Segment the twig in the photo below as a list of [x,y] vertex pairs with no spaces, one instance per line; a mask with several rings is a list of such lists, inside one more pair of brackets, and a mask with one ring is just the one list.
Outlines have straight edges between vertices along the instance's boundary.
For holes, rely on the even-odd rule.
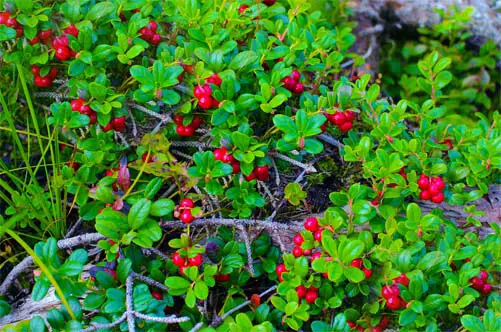
[[186,316],[180,317],[173,315],[166,317],[159,317],[148,315],[147,315],[137,312],[134,311],[133,313],[137,318],[144,319],[144,320],[158,322],[168,324],[173,324],[183,322],[190,320],[190,318]]
[[132,123],[132,134],[135,139],[137,136],[137,127],[134,116],[129,107],[126,107],[127,110]]
[[143,112],[153,117],[155,117],[163,121],[164,122],[172,122],[172,121],[171,117],[167,114],[160,114],[153,111],[141,105],[135,104],[133,103],[129,105],[131,106],[135,109]]
[[168,291],[168,288],[163,284],[155,280],[145,276],[137,273],[133,271],[131,271],[130,274],[133,278],[144,282],[152,286],[156,287],[165,291]]
[[248,236],[247,232],[244,226],[242,225],[238,225],[238,229],[240,230],[242,238],[245,244],[246,248],[248,263],[248,268],[249,272],[253,278],[255,276],[255,272],[254,270],[252,252],[250,240]]
[[208,147],[208,144],[204,142],[192,141],[173,141],[169,143],[171,143],[171,146],[176,147],[191,147],[204,148]]
[[185,224],[179,221],[164,221],[161,223],[161,227],[166,228],[184,228],[190,226],[192,227],[209,225],[224,226],[228,226],[237,227],[238,225],[253,226],[262,227],[271,230],[281,230],[300,231],[303,229],[302,222],[298,222],[290,221],[288,224],[265,220],[249,219],[233,219],[217,218],[215,219],[199,219],[194,221],[190,224]]
[[82,217],[81,219],[80,217],[77,221],[68,231],[65,236],[65,238],[67,238],[69,237],[76,231],[83,221]]
[[[57,241],[58,248],[62,249],[66,249],[70,248],[87,243],[96,242],[106,237],[98,233],[89,233]],[[6,277],[3,282],[0,286],[0,295],[7,293],[8,288],[13,281],[33,263],[33,258],[30,256],[28,256],[12,269]]]
[[124,312],[120,318],[110,323],[104,324],[92,324],[92,326],[85,329],[81,332],[89,332],[98,330],[103,329],[109,329],[122,323],[127,317],[126,312]]
[[147,256],[148,255],[154,254],[158,256],[166,261],[170,261],[171,259],[165,254],[161,251],[153,247],[152,248],[144,249],[143,250],[143,254],[144,252]]
[[200,322],[196,324],[189,332],[196,332],[202,328],[204,324],[204,322]]
[[[216,316],[213,320],[213,321],[210,325],[210,326],[215,327],[219,326],[227,317],[231,315],[235,312],[250,304],[251,302],[252,301],[248,300],[233,308],[221,316],[222,317]],[[276,284],[260,294],[259,293],[259,297],[262,297],[273,291],[277,288]]]
[[311,165],[306,164],[293,159],[285,155],[281,154],[277,152],[270,152],[269,155],[274,156],[278,158],[288,162],[294,165],[302,168],[306,170],[306,172],[310,173],[314,173],[318,171]]
[[134,332],[135,330],[135,323],[133,305],[133,278],[132,274],[127,277],[126,282],[126,317],[127,321],[128,329],[129,332]]
[[340,142],[331,136],[327,134],[324,133],[317,136],[319,139],[331,145],[335,146],[339,148],[343,148],[344,146],[344,144]]

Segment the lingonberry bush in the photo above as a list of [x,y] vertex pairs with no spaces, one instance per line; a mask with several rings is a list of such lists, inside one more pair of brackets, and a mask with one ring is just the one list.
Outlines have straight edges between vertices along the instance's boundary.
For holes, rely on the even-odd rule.
[[[238,331],[309,330],[316,331],[449,330],[492,331],[501,330],[499,282],[501,255],[501,229],[497,223],[482,224],[474,202],[488,195],[501,178],[501,129],[496,64],[501,57],[496,45],[488,41],[478,50],[466,50],[468,12],[453,13],[436,26],[422,31],[422,41],[408,43],[399,55],[384,62],[382,68],[392,67],[380,86],[369,74],[350,75],[365,59],[352,51],[355,44],[354,25],[345,2],[271,1],[160,1],[154,0],[68,1],[0,0],[0,56],[2,140],[10,143],[11,157],[1,162],[2,230],[9,247],[29,252],[23,261],[15,254],[0,267],[16,266],[1,276],[0,316],[9,315],[15,288],[28,288],[35,303],[55,293],[59,304],[44,313],[5,327],[6,331],[29,330],[161,330],[166,328],[175,330]],[[304,185],[326,157],[336,156],[355,177],[330,193],[328,206],[314,216]],[[442,210],[455,207],[465,211],[465,220],[454,220]],[[32,279],[21,273],[36,263]],[[394,63],[405,60],[404,71]]]

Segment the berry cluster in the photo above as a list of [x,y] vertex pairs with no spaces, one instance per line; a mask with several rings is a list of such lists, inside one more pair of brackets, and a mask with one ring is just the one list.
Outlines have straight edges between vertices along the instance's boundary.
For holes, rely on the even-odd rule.
[[32,65],[31,70],[31,71],[34,76],[34,83],[37,87],[41,87],[46,88],[51,87],[52,84],[57,75],[57,70],[55,67],[51,67],[49,71],[45,76],[41,76],[40,73],[40,67],[36,65]]
[[212,95],[212,89],[210,85],[211,83],[219,87],[222,83],[222,79],[216,74],[214,74],[205,80],[205,85],[199,85],[195,86],[194,90],[194,94],[198,101],[198,105],[203,109],[208,109],[215,108],[219,107],[219,102]]
[[184,270],[189,267],[193,266],[197,266],[197,267],[201,265],[203,261],[203,258],[201,254],[197,254],[197,255],[191,258],[183,257],[179,252],[175,252],[172,257],[172,261],[174,265],[178,267],[181,275],[184,275]]
[[430,200],[435,203],[440,203],[444,201],[444,196],[443,191],[445,188],[445,182],[439,177],[429,177],[422,173],[417,182],[418,185],[421,190],[420,197],[423,200]]
[[269,178],[269,168],[268,164],[263,166],[256,166],[250,174],[244,177],[248,181],[255,179],[256,179],[260,181],[267,181]]
[[76,26],[72,24],[63,30],[64,34],[60,36],[53,39],[52,42],[52,46],[55,51],[55,57],[61,61],[64,61],[75,57],[76,53],[69,47],[69,42],[68,35],[72,35],[76,38],[78,37],[79,31]]
[[71,107],[73,111],[78,112],[81,114],[86,115],[90,118],[90,124],[95,124],[97,121],[97,113],[91,109],[89,105],[85,104],[85,100],[81,98],[70,101],[72,102],[71,103]]
[[122,117],[116,117],[111,119],[111,120],[106,126],[102,126],[103,131],[106,132],[113,130],[120,132],[124,131],[126,127],[126,117],[124,116],[120,116]]
[[386,305],[388,309],[393,310],[397,310],[402,308],[406,308],[407,302],[400,297],[400,291],[399,284],[403,286],[408,287],[410,281],[405,274],[401,274],[401,275],[393,279],[393,284],[389,286],[388,285],[382,286],[382,296],[386,301]]
[[[310,231],[313,235],[314,239],[317,241],[321,241],[322,233],[323,228],[319,227],[318,221],[315,217],[311,217],[306,219],[304,226],[305,230]],[[303,250],[301,246],[303,245],[304,239],[301,233],[296,233],[293,239],[295,246],[292,250],[292,254],[296,257],[304,256],[308,256],[312,254],[312,250],[310,249]],[[322,253],[315,253],[313,259],[318,258]]]
[[30,45],[35,45],[39,43],[48,44],[52,41],[52,30],[48,29],[49,30],[45,30],[39,31],[39,32],[33,39],[29,40]]
[[199,128],[201,124],[201,120],[198,116],[194,116],[191,123],[187,125],[183,125],[183,117],[179,114],[174,116],[173,120],[176,125],[176,131],[178,135],[185,137],[190,137],[195,135],[195,131]]
[[337,111],[333,114],[325,113],[324,114],[328,121],[323,124],[322,130],[325,131],[329,122],[335,125],[343,132],[348,132],[352,128],[353,122],[356,118],[356,113],[350,110],[347,110],[343,112]]
[[185,198],[180,201],[179,206],[176,207],[175,216],[179,218],[183,223],[188,224],[189,224],[194,221],[195,218],[192,213],[191,209],[195,207],[193,200],[189,198]]
[[297,70],[293,70],[291,74],[292,75],[285,77],[280,81],[284,83],[283,87],[292,92],[297,94],[301,94],[304,90],[304,86],[300,81],[301,75],[299,71]]
[[277,265],[275,270],[277,277],[280,282],[283,282],[283,278],[282,274],[285,272],[289,272],[288,271],[283,263]]
[[360,269],[365,274],[365,278],[368,279],[372,276],[373,272],[371,269],[367,269],[363,264],[363,260],[360,258],[359,258],[352,260],[352,262],[350,264],[351,267],[354,267]]
[[140,38],[152,44],[157,45],[161,42],[161,36],[157,33],[158,25],[155,21],[150,21],[147,26],[140,29],[139,31],[140,35],[141,33]]
[[223,162],[223,163],[227,163],[231,165],[233,169],[233,174],[236,174],[240,172],[240,162],[233,157],[227,150],[224,146],[220,148],[214,150],[214,156],[215,160],[219,160]]
[[315,303],[315,302],[318,297],[318,288],[311,286],[307,288],[305,286],[301,285],[296,288],[296,292],[298,296],[299,300],[305,299],[307,303],[311,304]]
[[487,280],[489,276],[488,272],[484,270],[481,270],[478,276],[474,277],[469,280],[471,284],[471,287],[480,292],[484,295],[486,296],[490,294],[492,290],[492,286],[491,284],[487,282]]
[[16,30],[16,37],[20,38],[23,34],[23,27],[17,22],[16,18],[11,17],[9,12],[0,12],[0,25],[4,25],[8,27]]

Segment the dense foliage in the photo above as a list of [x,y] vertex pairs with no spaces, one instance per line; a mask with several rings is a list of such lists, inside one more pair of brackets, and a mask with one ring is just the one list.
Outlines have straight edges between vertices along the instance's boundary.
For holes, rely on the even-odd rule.
[[[5,328],[9,331],[42,331],[47,329],[72,331],[104,329],[154,331],[167,329],[234,331],[312,330],[319,331],[446,330],[501,331],[501,298],[498,287],[501,257],[501,229],[498,224],[482,225],[473,202],[489,194],[489,186],[501,183],[501,128],[498,62],[501,56],[495,44],[488,41],[478,50],[467,45],[470,10],[441,13],[443,21],[433,27],[420,29],[420,40],[394,41],[383,47],[382,80],[374,81],[369,74],[352,75],[366,60],[352,51],[356,41],[351,13],[345,1],[265,0],[162,1],[158,0],[64,1],[0,0],[0,104],[1,138],[5,148],[0,181],[2,204],[2,278],[21,260],[17,254],[7,258],[8,250],[28,251],[37,266],[33,279],[22,277],[10,288],[29,287],[33,301],[42,300],[53,286],[62,306],[50,309],[44,320],[39,316]],[[330,206],[318,216],[309,204],[304,180],[313,180],[321,159],[335,156],[351,176],[343,181],[344,186],[330,193]],[[81,234],[96,236],[97,246],[71,245],[63,238]],[[464,206],[466,221],[451,220],[442,213],[447,206]],[[0,288],[0,317],[9,314],[14,297]],[[437,208],[426,214],[419,205],[425,201]],[[304,212],[299,223],[288,217],[301,208]]]

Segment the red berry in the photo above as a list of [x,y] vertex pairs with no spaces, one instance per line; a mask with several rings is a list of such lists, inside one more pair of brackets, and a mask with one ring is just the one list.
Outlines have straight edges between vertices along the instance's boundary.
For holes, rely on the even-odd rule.
[[373,272],[371,269],[362,268],[363,273],[364,272],[366,280],[367,279],[368,279],[372,276]]
[[267,165],[263,165],[265,166],[257,166],[254,171],[257,179],[261,181],[267,181],[269,178],[269,166]]
[[386,285],[382,287],[382,294],[383,298],[387,299],[391,296],[397,296],[400,294],[400,290],[397,285],[393,285],[389,286]]
[[221,148],[217,148],[219,149],[214,150],[214,159],[217,160],[223,161],[227,153],[227,149],[223,147]]
[[312,217],[308,218],[307,218],[304,224],[304,228],[309,231],[311,232],[315,232],[318,230],[319,224],[318,226],[318,221],[316,218]]
[[195,218],[193,216],[191,212],[192,211],[188,209],[186,210],[185,210],[181,213],[180,218],[181,221],[186,224],[190,224]]
[[32,65],[31,67],[31,71],[34,76],[39,76],[40,74],[40,67],[36,65]]
[[293,78],[289,76],[288,76],[281,80],[284,84],[284,88],[286,88],[288,90],[293,91],[296,85],[296,84]]
[[149,27],[147,28],[154,32],[156,32],[158,28],[158,24],[154,21],[150,21],[147,27]]
[[299,71],[297,70],[293,70],[291,76],[294,81],[299,82],[301,75]]
[[352,260],[352,262],[350,264],[351,267],[355,267],[361,269],[363,265],[363,262],[361,258],[359,258]]
[[0,24],[5,25],[7,25],[7,23],[10,18],[10,13],[8,12],[1,12],[0,15]]
[[356,113],[350,110],[346,110],[344,113],[345,116],[348,122],[349,120],[350,122],[356,119]]
[[439,177],[435,177],[431,179],[431,184],[436,186],[439,191],[441,191],[445,189],[445,182]]
[[312,304],[314,304],[316,300],[318,297],[318,293],[315,291],[308,291],[306,294],[305,298],[307,303]]
[[426,175],[422,174],[419,178],[417,182],[418,185],[420,189],[427,189],[429,187],[430,183],[429,179]]
[[482,290],[485,284],[485,281],[478,277],[474,277],[470,279],[470,283],[472,284],[472,288],[473,288],[480,291]]
[[303,251],[301,247],[297,247],[297,246],[292,249],[292,252],[295,257],[299,257],[303,255]]
[[298,233],[294,236],[293,241],[297,246],[301,246],[304,241],[304,240],[303,236],[299,233]]
[[148,157],[148,152],[144,152],[146,153],[143,153],[141,158],[143,162],[148,163],[152,162],[153,161],[153,157],[151,153],[150,154]]
[[322,255],[322,253],[320,252],[316,252],[314,253],[313,253],[311,257],[311,261],[313,261],[321,257]]
[[235,162],[235,161],[234,157],[230,154],[225,154],[222,160],[225,163],[229,163],[231,164]]
[[232,162],[233,174],[238,174],[240,171],[240,163],[238,161],[235,161],[233,164]]
[[90,118],[90,123],[91,125],[96,123],[97,121],[97,113],[93,111],[87,116]]
[[252,173],[246,176],[245,177],[246,181],[252,181],[252,180],[256,179],[256,177],[255,172],[252,172]]
[[107,125],[103,126],[102,127],[102,128],[104,132],[109,132],[107,131],[113,130],[113,125],[111,120]]
[[431,196],[433,196],[441,192],[441,190],[439,190],[437,185],[433,183],[431,183],[428,189],[430,193]]
[[204,95],[200,97],[198,102],[199,106],[203,109],[208,109],[212,108],[213,104],[213,97]]
[[385,328],[389,325],[389,318],[386,316],[382,316],[380,321],[379,326],[384,329]]
[[198,99],[205,95],[205,91],[203,87],[200,85],[198,85],[194,87],[194,96]]
[[51,80],[55,79],[57,75],[57,69],[55,67],[51,67],[49,71],[48,76]]
[[73,111],[79,112],[85,101],[81,98],[70,101],[72,102],[71,103],[71,107]]
[[296,288],[296,291],[299,298],[300,299],[304,298],[306,296],[307,292],[307,290],[305,286],[301,285]]
[[445,141],[442,143],[447,145],[449,150],[452,150],[453,148],[452,140],[450,139],[445,139],[447,140],[443,140]]
[[487,281],[489,275],[487,271],[483,270],[481,270],[479,275],[480,279],[485,280],[483,281]]
[[33,39],[29,40],[30,45],[35,45],[39,43],[40,42],[40,38],[37,36],[36,35]]
[[277,276],[281,276],[283,274],[281,273],[287,272],[287,270],[284,264],[278,264],[276,267],[275,271],[277,275]]
[[396,310],[400,309],[401,305],[401,303],[400,299],[397,295],[393,295],[389,297],[386,302],[386,306],[391,310]]
[[180,266],[179,269],[180,275],[185,275],[185,270],[189,267],[185,265],[186,266]]
[[69,43],[68,37],[66,35],[62,35],[60,36],[55,38],[52,42],[52,47],[55,49],[65,47],[67,47]]
[[432,202],[436,203],[438,204],[443,202],[444,200],[444,194],[441,192],[440,192],[435,195],[431,197]]
[[357,326],[356,323],[349,321],[347,321],[347,325],[348,324],[350,328],[355,328]]
[[314,240],[320,242],[322,241],[322,230],[317,230],[314,234]]
[[184,258],[177,252],[175,252],[172,257],[172,260],[173,264],[179,267],[184,266],[186,262]]
[[148,27],[144,27],[140,29],[139,32],[141,34],[141,38],[146,40],[150,40],[153,36],[154,32],[147,28]]
[[154,299],[158,300],[162,300],[163,298],[163,294],[160,292],[152,291],[151,294]]
[[294,88],[293,92],[296,94],[300,94],[304,92],[304,85],[301,83],[297,83]]
[[423,190],[420,194],[420,198],[423,200],[429,200],[431,197],[431,195],[429,191],[427,190]]
[[263,3],[268,6],[273,6],[271,5],[275,4],[276,0],[263,0]]
[[175,114],[173,118],[173,122],[178,125],[182,125],[183,121],[183,116],[182,116],[178,114]]
[[339,129],[343,132],[347,132],[352,129],[353,124],[351,123],[353,122],[346,122],[341,125],[340,125]]
[[341,112],[336,112],[331,116],[332,122],[338,126],[340,126],[346,122],[347,120],[345,114]]
[[45,42],[51,39],[52,37],[52,30],[50,29],[46,30],[43,30],[38,33],[38,35],[43,42]]
[[192,258],[189,258],[188,263],[191,266],[200,266],[202,264],[203,260],[203,258],[201,254],[198,254],[198,255]]
[[216,85],[216,86],[220,86],[222,83],[222,79],[217,75],[219,74],[214,73],[214,74],[210,76],[210,77],[206,79],[206,83],[210,83]]
[[483,286],[482,291],[482,293],[485,295],[489,295],[491,293],[492,289],[492,285],[488,283],[487,283]]
[[191,123],[190,124],[191,128],[192,126],[194,130],[195,128],[195,130],[199,128],[201,124],[201,120],[198,116],[194,116]]
[[64,47],[59,47],[55,49],[55,57],[61,61],[64,61],[70,58],[70,49],[67,47],[66,47],[62,46]]
[[405,285],[403,286],[408,287],[410,281],[406,274],[402,273],[401,275],[393,279],[394,282],[400,284]]
[[161,36],[158,34],[154,34],[151,38],[151,43],[155,45],[158,45],[161,41]]
[[113,126],[115,130],[120,131],[124,130],[126,126],[126,117],[124,116],[120,116],[122,117],[113,118],[112,121]]
[[245,5],[241,5],[238,9],[238,12],[241,14],[243,14],[244,11],[249,8],[249,6],[244,4]]
[[181,200],[179,205],[180,205],[181,208],[186,208],[190,209],[194,207],[194,203],[192,199],[190,198],[185,198]]
[[226,282],[230,279],[230,275],[228,274],[220,274],[216,276],[215,275],[215,279],[220,282]]
[[64,32],[67,34],[73,35],[74,37],[78,37],[79,31],[79,29],[73,24],[72,24],[65,29],[64,28]]

